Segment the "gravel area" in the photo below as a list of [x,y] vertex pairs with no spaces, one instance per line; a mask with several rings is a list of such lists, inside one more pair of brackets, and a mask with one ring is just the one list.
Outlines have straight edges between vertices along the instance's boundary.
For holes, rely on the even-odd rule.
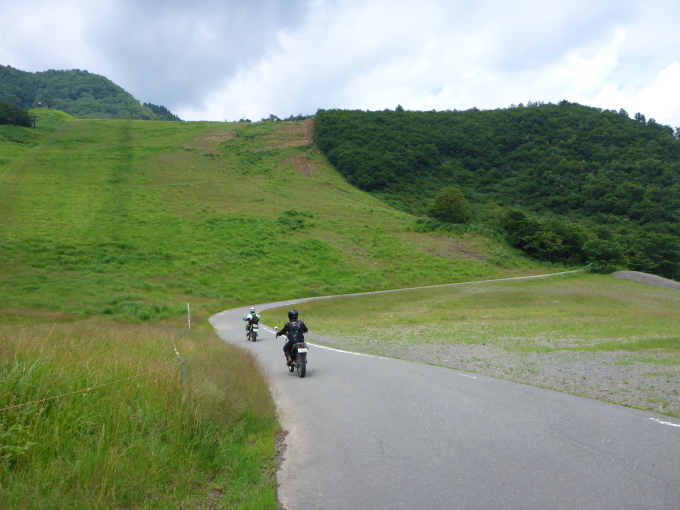
[[612,276],[619,278],[646,284],[680,291],[680,283],[672,280],[657,276],[641,272],[633,271],[620,271],[612,273]]
[[[402,341],[373,343],[368,339],[335,335],[321,335],[310,332],[308,341],[336,348],[439,365],[469,372],[476,373],[627,406],[653,411],[671,416],[680,417],[680,357],[676,354],[657,352],[632,353],[627,351],[601,352],[571,351],[555,351],[544,353],[516,353],[496,346],[483,344],[411,344]],[[671,280],[632,271],[620,271],[613,276],[658,286],[680,290],[680,284]]]

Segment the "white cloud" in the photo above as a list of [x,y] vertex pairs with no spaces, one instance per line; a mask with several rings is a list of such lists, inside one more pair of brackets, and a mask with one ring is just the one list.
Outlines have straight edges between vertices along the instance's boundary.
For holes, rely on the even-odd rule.
[[596,106],[608,109],[624,109],[631,115],[638,112],[644,113],[648,119],[653,117],[657,122],[675,127],[680,127],[680,97],[677,93],[680,89],[680,64],[677,60],[658,73],[652,84],[636,93],[628,94],[621,90],[616,84],[607,83],[603,86],[598,95],[588,102]]
[[680,125],[677,96],[680,5],[673,0],[550,0],[257,0],[148,0],[141,2],[134,0],[0,0],[0,63],[28,71],[79,68],[107,76],[141,100],[164,105],[185,119],[235,120],[244,115],[255,120],[270,115],[311,114],[320,108],[394,109],[398,103],[408,109],[435,109],[500,108],[526,101],[556,102],[565,99],[604,108],[638,111],[663,123]]
[[[280,33],[278,48],[236,75],[209,97],[208,107],[185,110],[184,115],[219,119],[240,117],[245,110],[247,116],[258,119],[272,113],[283,116],[293,113],[312,113],[319,108],[349,108],[372,109],[394,108],[398,104],[410,109],[455,109],[503,107],[529,100],[561,100],[568,89],[552,71],[557,60],[563,67],[569,51],[584,49],[597,55],[596,44],[611,44],[611,31],[624,10],[619,3],[605,2],[610,8],[617,6],[613,14],[605,9],[589,9],[585,13],[547,11],[544,6],[536,10],[534,2],[504,2],[489,0],[471,6],[467,2],[419,1],[409,0],[388,2],[377,0],[372,2],[341,2],[330,7],[321,3],[308,18],[311,22],[297,30]],[[582,81],[596,81],[591,69],[600,63],[594,60],[585,70],[585,57],[578,58],[575,53],[569,66],[573,74],[583,71]],[[570,40],[569,29],[578,19],[585,27],[603,23],[598,31]]]
[[21,2],[0,1],[0,64],[9,65],[21,70],[32,72],[44,71],[50,69],[85,69],[96,72],[98,58],[96,50],[83,43],[83,34],[88,24],[88,0],[63,0],[57,4],[52,0],[34,0]]

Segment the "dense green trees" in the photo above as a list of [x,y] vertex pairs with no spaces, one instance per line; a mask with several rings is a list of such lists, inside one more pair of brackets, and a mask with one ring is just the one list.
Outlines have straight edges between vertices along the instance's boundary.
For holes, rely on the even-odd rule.
[[13,125],[29,127],[31,126],[31,119],[27,111],[19,107],[0,101],[0,125]]
[[498,203],[498,218],[488,218],[514,245],[537,257],[551,261],[584,262],[591,257],[582,249],[588,240],[601,239],[618,246],[629,267],[680,279],[680,255],[675,247],[680,237],[680,133],[638,114],[632,120],[625,111],[602,110],[563,101],[556,105],[537,103],[489,111],[478,110],[435,112],[385,111],[375,112],[332,110],[320,110],[315,117],[315,142],[348,181],[397,207],[423,216],[431,211],[433,201],[443,187],[454,186],[461,190],[471,205],[473,221],[482,221],[476,212],[486,203]]
[[157,120],[174,121],[182,121],[182,119],[175,115],[163,106],[155,105],[151,103],[143,103],[143,106],[150,109],[156,116]]
[[[37,108],[40,101],[46,108],[51,101],[51,106],[79,118],[105,118],[155,120],[181,120],[162,107],[153,107],[164,110],[160,115],[149,106],[145,106],[124,90],[106,78],[83,70],[68,70],[64,71],[50,70],[43,72],[31,73],[0,65],[0,100],[27,109]],[[167,112],[172,118],[163,113]]]
[[554,218],[539,218],[525,211],[513,208],[502,210],[501,223],[509,243],[513,246],[520,249],[537,258],[551,262],[556,261],[574,263],[581,263],[585,261],[585,254],[582,248],[590,238],[586,229],[578,224],[564,219]]
[[583,250],[589,261],[599,264],[602,271],[606,272],[608,268],[612,265],[623,261],[623,256],[621,247],[612,241],[599,239],[594,239],[584,243]]

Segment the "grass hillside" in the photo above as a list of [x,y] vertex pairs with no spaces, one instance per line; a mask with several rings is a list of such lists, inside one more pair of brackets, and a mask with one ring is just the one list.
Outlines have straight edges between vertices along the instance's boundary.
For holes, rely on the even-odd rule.
[[60,125],[67,120],[74,118],[63,112],[56,110],[41,110],[32,110],[27,113],[40,117],[36,121],[36,128],[25,128],[20,126],[6,125],[0,125],[0,179],[6,168],[41,143],[45,136],[50,134]]
[[[413,232],[412,219],[345,183],[311,144],[311,122],[241,124],[79,120],[62,123],[52,134],[44,134],[38,147],[26,142],[12,157],[25,154],[3,170],[0,193],[0,314],[56,311],[74,316],[112,315],[145,319],[174,317],[190,301],[203,316],[229,307],[276,299],[374,290],[498,277],[523,270],[535,272],[539,266],[518,255],[516,251],[472,232],[446,236]],[[40,135],[27,128],[22,131],[27,140]]]
[[[311,122],[209,123],[78,120],[55,110],[36,109],[36,129],[0,125],[0,487],[0,508],[276,508],[274,443],[277,426],[275,408],[253,357],[219,340],[203,318],[226,308],[277,299],[450,282],[553,270],[530,261],[508,247],[475,233],[425,234],[413,230],[410,217],[349,186],[327,163],[311,143]],[[193,310],[191,330],[186,327],[187,302]],[[185,384],[179,355],[188,367]]]

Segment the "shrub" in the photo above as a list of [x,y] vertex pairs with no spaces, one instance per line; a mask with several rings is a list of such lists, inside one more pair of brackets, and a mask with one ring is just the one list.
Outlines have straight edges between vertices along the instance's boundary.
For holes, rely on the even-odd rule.
[[464,195],[457,187],[449,186],[441,189],[441,190],[435,201],[434,205],[431,211],[431,215],[441,221],[451,223],[465,223],[467,215],[467,203]]
[[621,248],[616,242],[600,239],[587,241],[583,246],[583,250],[589,262],[593,262],[599,267],[602,272],[607,272],[607,269],[616,263],[621,261],[623,257]]

